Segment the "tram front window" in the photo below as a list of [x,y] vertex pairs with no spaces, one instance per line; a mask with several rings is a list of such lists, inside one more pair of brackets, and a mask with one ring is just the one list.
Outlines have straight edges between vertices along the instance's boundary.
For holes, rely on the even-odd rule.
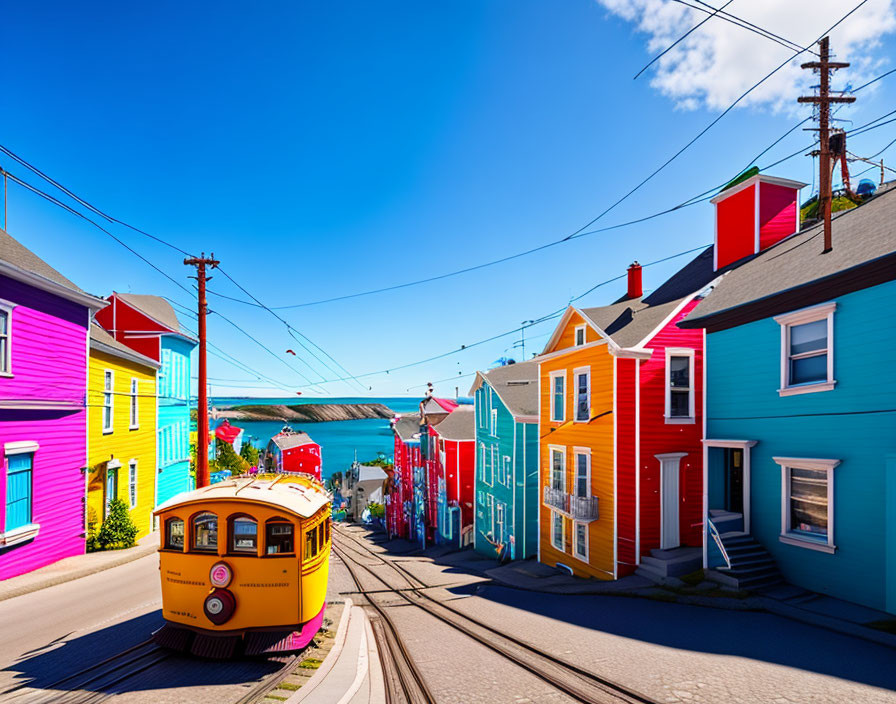
[[232,523],[232,550],[235,552],[242,552],[254,554],[257,552],[257,525],[256,521],[249,518],[235,518]]
[[217,515],[210,513],[203,513],[196,516],[193,520],[193,546],[195,550],[204,551],[217,551],[218,534]]
[[266,554],[273,554],[294,553],[293,528],[292,524],[282,523],[273,523],[266,526]]

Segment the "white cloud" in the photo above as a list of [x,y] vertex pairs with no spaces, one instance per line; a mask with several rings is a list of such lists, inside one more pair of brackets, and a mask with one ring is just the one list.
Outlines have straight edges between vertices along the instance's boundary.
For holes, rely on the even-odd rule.
[[[724,109],[746,90],[794,53],[772,41],[717,17],[713,17],[676,46],[649,69],[650,84],[682,109],[695,109],[702,106],[715,110]],[[869,0],[831,33],[831,48],[838,60],[850,62],[852,67],[835,73],[834,87],[857,86],[879,73],[887,60],[880,50],[881,37],[896,30],[896,13],[893,0]],[[803,46],[814,40],[857,4],[857,0],[736,0],[724,10]],[[638,32],[646,35],[646,52],[649,58],[656,55],[708,15],[673,0],[596,0],[612,13],[634,24]],[[818,77],[799,68],[799,64],[813,59],[808,52],[796,58],[748,96],[739,104],[769,108],[775,111],[795,111],[797,96],[810,91]],[[708,0],[715,7],[721,7],[725,0]]]

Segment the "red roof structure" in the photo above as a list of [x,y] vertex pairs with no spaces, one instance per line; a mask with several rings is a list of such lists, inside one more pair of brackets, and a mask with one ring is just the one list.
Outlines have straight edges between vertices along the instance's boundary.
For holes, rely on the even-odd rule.
[[243,429],[232,425],[226,419],[217,427],[214,432],[217,439],[228,443],[232,445],[236,439],[243,431]]

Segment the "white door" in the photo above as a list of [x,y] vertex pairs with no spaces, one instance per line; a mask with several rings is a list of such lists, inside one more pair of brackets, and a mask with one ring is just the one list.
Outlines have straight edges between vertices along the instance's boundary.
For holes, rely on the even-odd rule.
[[661,549],[670,549],[680,546],[679,519],[679,471],[680,459],[687,453],[670,453],[656,456],[660,463],[661,475],[660,479],[661,489],[661,521],[660,544]]

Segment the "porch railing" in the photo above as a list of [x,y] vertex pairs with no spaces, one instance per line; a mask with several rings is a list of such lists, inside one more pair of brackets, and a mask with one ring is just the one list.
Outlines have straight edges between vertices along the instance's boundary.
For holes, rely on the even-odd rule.
[[727,569],[731,569],[731,562],[723,543],[719,532],[717,528],[710,518],[707,515],[706,520],[709,533],[718,548],[721,555],[725,562]]
[[543,490],[543,501],[545,505],[576,521],[585,522],[590,522],[599,519],[599,504],[598,497],[592,496],[576,496],[564,491],[547,486]]

